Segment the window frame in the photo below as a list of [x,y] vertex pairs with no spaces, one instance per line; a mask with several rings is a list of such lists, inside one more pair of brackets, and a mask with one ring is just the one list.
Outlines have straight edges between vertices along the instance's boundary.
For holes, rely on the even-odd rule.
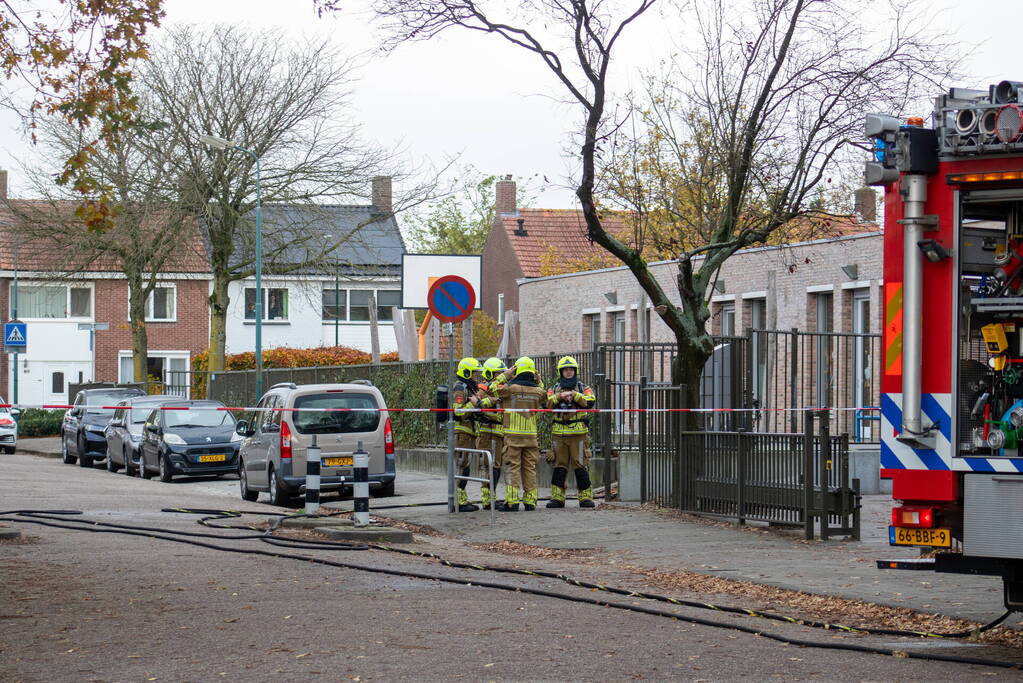
[[[146,298],[144,320],[147,322],[168,323],[177,322],[177,314],[178,310],[177,303],[177,288],[176,283],[157,283],[153,290]],[[157,289],[171,289],[171,303],[172,315],[167,318],[155,318],[153,314],[155,303],[155,295]]]
[[[378,324],[393,324],[393,319],[384,317],[380,312],[385,308],[389,309],[396,305],[400,308],[400,297],[397,303],[386,307],[380,303],[380,292],[392,292],[400,295],[400,289],[394,288],[372,287],[355,287],[349,286],[336,288],[345,302],[344,309],[344,315],[335,319],[324,316],[325,307],[322,302],[324,293],[334,291],[336,287],[324,280],[321,292],[320,315],[322,325],[332,325],[339,323],[358,325],[367,325],[371,323],[368,302],[357,306],[353,304],[353,293],[364,292],[371,295],[376,303]],[[351,316],[354,308],[366,308],[366,319],[356,320]],[[250,318],[245,320],[250,323]]]
[[[264,324],[290,324],[290,314],[291,310],[290,301],[290,288],[286,286],[272,286],[262,285],[263,295],[261,303],[263,307],[263,316],[261,322]],[[269,312],[269,299],[271,291],[283,291],[285,295],[284,307],[285,311],[283,318],[270,318],[268,314]],[[244,324],[256,324],[255,306],[253,309],[252,317],[249,317],[247,308],[248,292],[251,291],[255,294],[256,287],[245,285],[243,289],[241,300],[243,317]]]
[[[48,288],[64,290],[64,307],[63,316],[57,317],[38,317],[24,315],[23,310],[19,312],[18,319],[26,321],[89,321],[94,320],[95,310],[95,288],[93,282],[53,283],[32,281],[18,283],[20,301],[22,288]],[[83,289],[89,291],[89,313],[84,316],[72,316],[71,299],[71,289]],[[13,298],[8,294],[8,304],[9,318],[13,319]]]

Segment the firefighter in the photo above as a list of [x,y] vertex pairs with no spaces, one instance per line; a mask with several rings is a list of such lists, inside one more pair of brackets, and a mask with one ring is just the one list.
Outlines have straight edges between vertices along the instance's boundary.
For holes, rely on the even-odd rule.
[[[479,404],[477,376],[482,367],[476,358],[466,357],[459,361],[456,371],[457,378],[453,386],[453,395],[452,406],[454,411],[455,449],[474,449],[476,444],[476,413],[473,409]],[[467,481],[463,479],[458,481],[457,503],[459,512],[470,512],[478,510],[478,506],[470,503],[466,489]],[[456,459],[456,468],[462,476],[470,475],[469,454],[459,454]]]
[[[506,471],[505,500],[498,509],[502,511],[511,512],[519,510],[520,493],[525,510],[534,511],[538,498],[536,468],[539,457],[537,434],[537,412],[531,412],[542,408],[546,395],[538,378],[533,360],[527,357],[521,357],[514,363],[514,377],[496,386],[494,392],[506,411],[503,415],[504,447],[503,465]],[[508,372],[500,374],[498,379],[510,377]]]
[[[546,459],[554,465],[551,482],[551,499],[547,504],[547,508],[565,508],[566,483],[569,467],[574,470],[578,493],[579,507],[593,508],[594,504],[589,474],[589,462],[591,455],[589,440],[588,413],[572,412],[555,412],[552,423],[552,447]],[[566,410],[574,408],[590,409],[595,405],[596,398],[591,388],[578,379],[579,364],[572,356],[564,356],[558,362],[559,379],[547,392],[547,407],[555,409]]]
[[[493,486],[495,487],[500,478],[504,443],[503,421],[502,414],[495,412],[483,412],[478,415],[477,432],[477,449],[488,450],[492,453],[494,460]],[[482,376],[485,383],[479,385],[479,407],[485,409],[500,408],[500,401],[489,387],[499,375],[507,370],[503,360],[493,356],[483,363]],[[482,484],[481,497],[483,507],[488,507],[494,495],[490,485]]]

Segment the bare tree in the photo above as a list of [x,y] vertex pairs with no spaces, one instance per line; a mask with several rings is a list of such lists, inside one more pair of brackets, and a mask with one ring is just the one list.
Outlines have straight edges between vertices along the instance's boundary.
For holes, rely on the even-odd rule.
[[[198,219],[206,241],[212,272],[210,347],[210,370],[224,368],[229,283],[254,275],[254,210],[256,198],[256,163],[254,157],[239,150],[212,150],[199,143],[199,136],[211,134],[236,142],[260,159],[262,200],[266,204],[305,204],[364,196],[374,175],[385,174],[401,180],[408,175],[395,170],[395,153],[361,140],[359,130],[350,117],[354,61],[341,57],[325,40],[296,43],[277,31],[255,33],[229,26],[174,28],[155,50],[139,78],[160,102],[162,115],[180,152],[175,158],[176,182],[184,203]],[[357,234],[335,235],[332,242],[324,242],[324,230],[305,230],[293,224],[276,229],[268,223],[264,259],[267,272],[280,274],[308,269]],[[395,213],[428,195],[428,183],[405,193],[394,205]]]
[[[577,191],[590,238],[628,266],[680,346],[672,373],[674,382],[688,385],[690,406],[698,402],[701,370],[714,349],[707,329],[709,288],[722,264],[739,249],[764,242],[775,230],[814,211],[815,192],[857,137],[862,114],[873,109],[899,112],[924,83],[935,83],[950,71],[944,45],[934,44],[904,9],[908,2],[893,5],[892,19],[881,27],[855,3],[838,0],[750,0],[744,8],[723,0],[701,0],[690,15],[702,39],[665,85],[671,95],[663,102],[652,101],[648,123],[663,137],[661,154],[675,155],[679,171],[689,175],[688,211],[678,211],[673,198],[637,174],[629,191],[600,196],[602,172],[612,160],[606,149],[624,129],[609,113],[611,58],[624,31],[653,5],[655,0],[635,0],[620,14],[612,4],[598,0],[539,0],[523,3],[507,18],[473,0],[379,0],[375,7],[393,46],[409,40],[426,40],[451,27],[493,34],[539,58],[549,69],[583,114]],[[649,269],[641,244],[630,244],[605,230],[597,206],[616,200],[648,219],[653,209],[670,224],[679,265],[674,285],[679,304]],[[698,156],[702,167],[689,163]]]
[[[174,154],[173,146],[161,130],[139,128],[113,136],[111,147],[98,147],[87,160],[86,172],[103,188],[110,210],[107,229],[99,230],[83,221],[78,192],[54,183],[52,169],[26,169],[38,200],[8,202],[17,220],[12,238],[23,242],[21,252],[27,254],[34,250],[47,255],[46,263],[54,278],[68,278],[85,271],[103,268],[120,269],[128,283],[134,381],[147,380],[148,352],[148,334],[146,326],[146,303],[154,291],[165,268],[173,269],[187,263],[203,263],[196,247],[196,223],[184,210],[173,191],[168,191],[170,167],[168,161]],[[58,119],[48,119],[39,127],[41,143],[53,159],[63,159],[74,153],[80,143],[82,130]]]

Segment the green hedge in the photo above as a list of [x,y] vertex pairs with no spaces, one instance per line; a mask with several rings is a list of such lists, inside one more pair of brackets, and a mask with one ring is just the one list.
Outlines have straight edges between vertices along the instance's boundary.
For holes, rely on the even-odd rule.
[[34,408],[30,408],[22,411],[17,418],[19,429],[19,436],[59,436],[65,410],[49,410]]

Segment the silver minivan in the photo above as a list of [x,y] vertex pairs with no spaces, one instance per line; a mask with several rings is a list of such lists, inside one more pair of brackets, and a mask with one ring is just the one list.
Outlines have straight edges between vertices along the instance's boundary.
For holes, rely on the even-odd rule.
[[254,502],[260,492],[268,492],[271,504],[284,506],[291,497],[304,493],[307,450],[315,438],[321,450],[321,490],[342,492],[353,484],[353,455],[360,441],[369,455],[369,479],[371,491],[378,496],[394,495],[395,471],[393,431],[387,414],[379,410],[386,407],[382,393],[368,381],[357,380],[351,383],[304,385],[285,383],[275,385],[261,398],[256,407],[264,410],[245,415],[237,424],[236,431],[243,438],[239,453],[239,473],[241,498]]

